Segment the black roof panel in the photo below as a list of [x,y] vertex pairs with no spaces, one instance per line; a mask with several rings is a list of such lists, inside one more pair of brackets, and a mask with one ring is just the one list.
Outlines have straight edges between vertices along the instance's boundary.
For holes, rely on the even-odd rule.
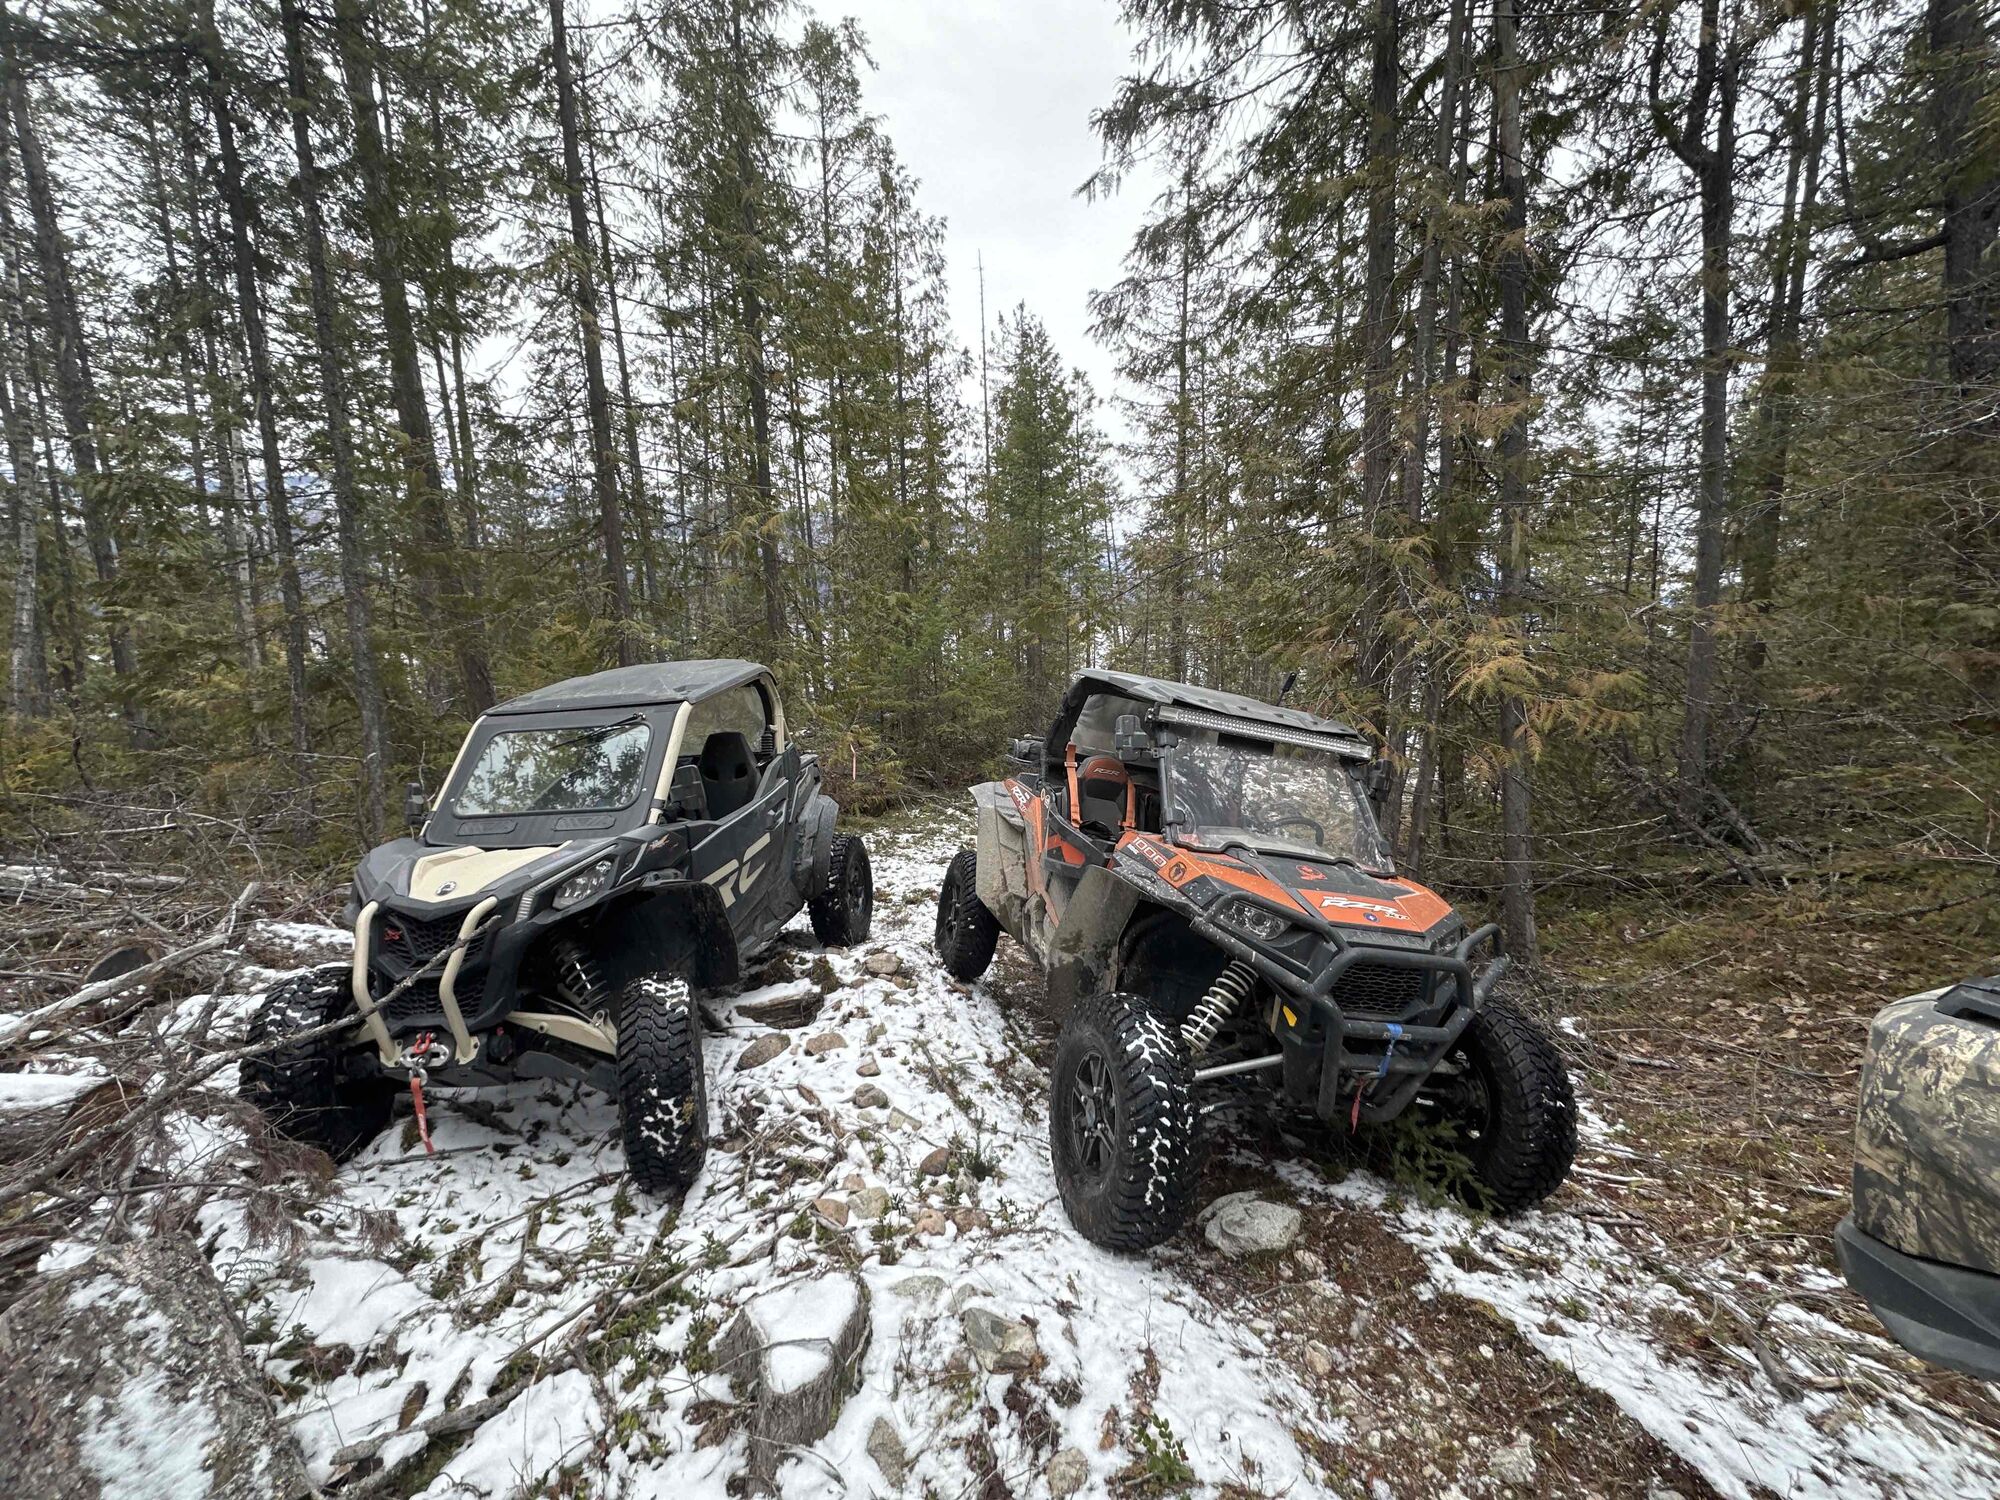
[[1300,710],[1273,705],[1240,694],[1132,674],[1097,669],[1079,675],[1068,689],[1046,743],[1046,756],[1050,766],[1061,764],[1066,740],[1086,699],[1097,693],[1109,693],[1145,702],[1183,706],[1253,722],[1363,741],[1364,737],[1350,725]]
[[503,715],[644,706],[675,701],[701,701],[715,694],[769,676],[766,667],[736,658],[640,664],[568,679],[522,694],[489,710],[490,714]]

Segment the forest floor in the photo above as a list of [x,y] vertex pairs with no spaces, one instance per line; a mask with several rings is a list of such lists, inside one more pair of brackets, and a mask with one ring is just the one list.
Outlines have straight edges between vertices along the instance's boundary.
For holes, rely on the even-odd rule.
[[[1543,1209],[1498,1223],[1363,1171],[1315,1122],[1223,1106],[1202,1199],[1247,1189],[1302,1210],[1303,1236],[1286,1252],[1230,1260],[1191,1229],[1146,1258],[1106,1255],[1067,1226],[1046,1162],[1044,1065],[1053,1042],[1036,977],[1008,943],[987,981],[963,987],[942,974],[929,943],[941,867],[970,827],[934,818],[871,833],[879,903],[870,943],[821,955],[802,922],[716,1018],[706,1042],[713,1142],[703,1178],[666,1210],[627,1189],[609,1102],[552,1084],[434,1097],[435,1157],[422,1154],[410,1115],[328,1180],[281,1170],[219,1078],[150,1145],[162,1184],[137,1212],[186,1221],[238,1304],[250,1349],[327,1494],[723,1497],[745,1464],[746,1435],[712,1345],[736,1306],[775,1285],[858,1275],[873,1325],[860,1383],[829,1435],[779,1469],[785,1496],[1037,1497],[1052,1494],[1417,1497],[1971,1497],[2000,1493],[2000,1391],[1923,1368],[1891,1346],[1833,1268],[1829,1235],[1844,1206],[1852,1094],[1867,1017],[1908,987],[1912,957],[1853,927],[1813,928],[1788,952],[1747,895],[1652,932],[1599,912],[1549,921],[1552,977],[1516,995],[1555,1026],[1578,1079],[1584,1142],[1573,1178]],[[147,1023],[153,1037],[239,1038],[255,997],[283,969],[343,958],[348,938],[315,922],[251,924],[227,985],[177,999]],[[1014,1369],[988,1373],[967,1354],[963,1314],[979,1307],[1024,1326],[1033,1341]],[[33,1060],[42,1071],[117,1071],[119,1053],[86,1036]],[[773,1032],[743,1011],[787,999],[817,1012],[805,1026]],[[105,1226],[94,1217],[44,1253],[45,1266],[86,1256]],[[453,1417],[496,1390],[519,1391],[464,1432]],[[746,1052],[775,1033],[784,1050],[745,1069]]]

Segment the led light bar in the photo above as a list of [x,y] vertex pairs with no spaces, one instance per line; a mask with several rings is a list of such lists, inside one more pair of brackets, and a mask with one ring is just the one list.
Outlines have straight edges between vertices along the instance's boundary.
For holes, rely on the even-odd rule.
[[1292,728],[1176,705],[1167,705],[1157,711],[1159,722],[1193,728],[1208,729],[1231,735],[1328,751],[1349,759],[1368,760],[1373,758],[1373,751],[1364,741],[1330,733]]

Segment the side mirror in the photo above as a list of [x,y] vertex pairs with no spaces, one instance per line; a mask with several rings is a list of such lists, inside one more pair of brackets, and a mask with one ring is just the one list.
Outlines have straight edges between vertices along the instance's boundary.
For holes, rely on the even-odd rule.
[[1299,672],[1293,669],[1285,674],[1275,700],[1276,705],[1282,706],[1286,697],[1295,689],[1299,678]]
[[428,815],[429,801],[421,782],[411,781],[406,784],[404,800],[404,814],[406,825],[413,830],[420,828]]
[[1152,747],[1143,729],[1140,716],[1132,714],[1121,714],[1114,721],[1114,747],[1121,760],[1149,754]]
[[1393,783],[1393,769],[1387,759],[1376,759],[1368,764],[1361,777],[1362,786],[1369,800],[1380,810],[1388,796]]
[[1041,758],[1041,742],[1031,737],[1016,737],[1010,741],[1007,758],[1015,763],[1030,766],[1038,765]]

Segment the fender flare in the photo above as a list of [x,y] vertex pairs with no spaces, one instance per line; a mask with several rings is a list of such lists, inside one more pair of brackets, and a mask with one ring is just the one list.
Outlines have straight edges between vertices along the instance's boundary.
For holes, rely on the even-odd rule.
[[1047,974],[1049,1010],[1060,1025],[1080,999],[1101,989],[1116,960],[1121,941],[1132,916],[1143,899],[1142,892],[1107,865],[1087,868],[1051,937]]
[[600,917],[594,947],[602,954],[606,978],[614,988],[644,974],[664,971],[682,975],[698,990],[715,990],[735,984],[740,976],[740,957],[719,891],[704,882],[677,881],[615,904]]

